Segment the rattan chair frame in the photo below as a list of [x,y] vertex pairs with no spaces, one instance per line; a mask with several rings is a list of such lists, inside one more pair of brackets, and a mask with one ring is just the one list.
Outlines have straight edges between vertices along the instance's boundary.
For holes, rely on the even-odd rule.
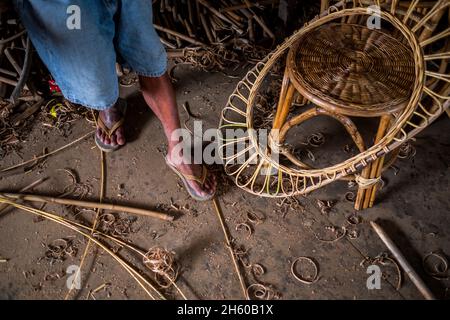
[[[392,115],[390,126],[375,145],[353,157],[335,165],[322,169],[290,167],[274,161],[271,153],[280,153],[279,135],[271,136],[270,149],[262,149],[258,144],[253,121],[254,104],[264,79],[270,73],[274,66],[288,51],[300,37],[319,26],[337,19],[346,19],[354,15],[364,15],[367,11],[366,5],[352,1],[343,1],[327,10],[296,32],[274,51],[252,69],[237,86],[222,113],[219,129],[236,128],[246,129],[249,135],[238,139],[221,138],[221,149],[237,143],[248,142],[248,147],[235,154],[223,156],[226,172],[234,177],[236,184],[241,188],[253,194],[268,197],[285,197],[308,193],[341,178],[354,174],[359,178],[362,170],[367,170],[369,165],[394,150],[417,134],[442,114],[449,107],[449,77],[445,72],[450,54],[448,45],[445,51],[425,55],[423,48],[441,39],[449,38],[449,29],[424,39],[415,34],[421,30],[439,11],[448,7],[448,1],[439,0],[420,20],[409,19],[418,2],[413,1],[405,14],[396,16],[396,5],[399,1],[394,1],[381,11],[381,18],[391,23],[402,34],[413,53],[416,77],[411,97],[403,110]],[[428,71],[426,61],[441,61],[440,73]],[[235,160],[246,153],[252,154],[242,165],[236,165]],[[263,169],[267,171],[274,170],[276,174],[264,176],[262,184],[260,175]],[[274,123],[274,127],[282,128],[284,121]],[[381,170],[379,162],[372,170],[377,171]],[[431,105],[425,103],[426,99],[431,100]],[[322,112],[319,107],[314,112]],[[352,8],[346,8],[350,3]]]

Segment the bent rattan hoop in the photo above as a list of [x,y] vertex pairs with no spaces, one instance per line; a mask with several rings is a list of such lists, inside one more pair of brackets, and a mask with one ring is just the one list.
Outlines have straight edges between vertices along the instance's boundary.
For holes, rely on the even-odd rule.
[[[421,19],[409,19],[418,1],[413,1],[407,12],[397,13],[396,8],[398,1],[394,1],[381,11],[380,15],[382,19],[390,22],[405,38],[414,61],[414,81],[410,95],[403,109],[394,114],[393,124],[383,138],[371,148],[336,165],[321,169],[292,168],[275,162],[270,155],[279,151],[276,142],[272,144],[270,150],[261,148],[258,144],[253,124],[254,103],[264,79],[270,72],[273,67],[298,40],[306,34],[327,23],[354,15],[363,15],[367,13],[367,8],[353,1],[344,1],[325,12],[295,33],[265,59],[256,65],[237,86],[222,113],[220,129],[239,128],[247,130],[247,135],[236,139],[221,136],[221,149],[244,142],[248,144],[246,148],[230,155],[222,154],[227,173],[233,176],[237,185],[247,191],[258,195],[272,197],[283,197],[307,193],[347,175],[357,172],[380,157],[395,149],[422,130],[439,116],[449,105],[449,76],[446,72],[447,62],[450,57],[449,46],[443,51],[424,54],[425,47],[439,40],[448,40],[450,29],[420,40],[416,33],[425,28],[427,23],[437,12],[448,7],[448,0],[439,0]],[[429,70],[428,61],[442,62],[438,72]],[[246,154],[250,154],[242,164],[236,164],[234,160]],[[274,171],[274,174],[261,177],[262,170]],[[348,9],[343,8],[350,2],[355,7]]]

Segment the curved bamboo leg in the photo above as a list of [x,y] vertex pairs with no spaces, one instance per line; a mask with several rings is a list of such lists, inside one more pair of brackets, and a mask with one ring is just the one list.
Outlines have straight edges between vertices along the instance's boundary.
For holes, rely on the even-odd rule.
[[[286,136],[289,130],[295,126],[298,126],[310,119],[317,116],[327,116],[332,118],[340,122],[352,139],[360,152],[364,152],[366,149],[363,139],[358,130],[356,126],[350,118],[344,115],[338,114],[331,112],[319,107],[315,107],[308,110],[294,117],[285,123],[280,130],[279,138],[278,143],[282,144],[285,142]],[[297,158],[290,150],[282,149],[282,154],[287,158],[294,164],[301,168],[311,169],[312,167],[304,163]],[[349,177],[350,176],[346,176],[345,179]]]

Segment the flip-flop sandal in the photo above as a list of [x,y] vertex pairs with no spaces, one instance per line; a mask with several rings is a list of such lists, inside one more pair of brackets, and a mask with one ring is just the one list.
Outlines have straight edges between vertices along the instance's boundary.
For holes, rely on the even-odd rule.
[[[111,137],[117,130],[118,129],[123,126],[125,119],[125,115],[127,107],[126,102],[123,101],[118,103],[118,107],[122,109],[122,116],[119,121],[118,121],[110,128],[109,129],[99,115],[96,120],[97,127],[101,129],[108,137],[110,139],[112,138]],[[108,153],[109,152],[115,151],[121,147],[121,145],[116,145],[114,146],[103,143],[98,137],[96,133],[95,135],[95,142],[98,148],[104,152]]]
[[195,190],[189,185],[188,180],[195,181],[201,185],[203,187],[205,182],[208,175],[208,171],[204,165],[202,167],[202,173],[201,177],[198,177],[180,172],[175,165],[170,162],[166,156],[165,160],[167,164],[177,175],[182,181],[187,191],[192,198],[198,201],[207,201],[213,199],[215,195],[215,191],[213,194],[203,197],[197,194]]

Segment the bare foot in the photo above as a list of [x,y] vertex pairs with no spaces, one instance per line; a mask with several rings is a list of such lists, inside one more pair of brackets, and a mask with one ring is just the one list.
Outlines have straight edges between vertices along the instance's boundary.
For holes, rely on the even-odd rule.
[[[99,127],[97,127],[96,135],[101,142],[106,145],[113,146],[123,146],[126,142],[125,135],[123,126],[121,126],[112,134],[110,138],[107,133]],[[99,112],[99,116],[107,128],[111,129],[114,125],[124,117],[123,108],[118,107],[117,103],[113,107]]]
[[[217,185],[216,177],[208,172],[208,174],[203,185],[196,181],[192,180],[186,179],[186,181],[199,197],[207,197],[215,193]],[[172,154],[170,148],[167,156],[167,160],[175,166],[182,174],[194,176],[200,178],[202,175],[203,168],[202,165],[192,164],[187,164],[184,158],[181,163],[180,163],[171,157]]]

